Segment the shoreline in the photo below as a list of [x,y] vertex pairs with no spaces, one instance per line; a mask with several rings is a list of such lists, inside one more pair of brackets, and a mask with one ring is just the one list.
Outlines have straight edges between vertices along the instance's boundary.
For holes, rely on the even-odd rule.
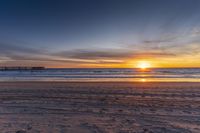
[[[54,80],[50,81],[52,80],[48,81],[43,80],[45,81],[41,80],[42,81],[27,80],[29,81],[25,80],[20,80],[18,81],[0,81],[0,83],[5,82],[31,82],[29,83],[34,82],[42,82],[40,83],[45,82],[56,82],[61,83],[65,82],[68,83],[72,82],[72,83],[76,82],[81,83],[89,83],[87,82],[96,83],[108,83],[106,82],[115,83],[132,83],[130,82],[137,83],[177,83],[175,82],[181,83],[185,83],[185,81],[174,81],[176,82],[170,81],[161,81],[163,82],[157,81],[143,81],[145,82],[139,81],[58,81]],[[192,83],[200,83],[200,82],[191,82]],[[190,82],[189,80],[188,83],[190,83]]]
[[124,81],[119,82],[115,81],[0,81],[0,85],[3,84],[67,84],[65,85],[70,84],[122,84],[139,85],[159,85],[163,86],[170,85],[185,85],[200,86],[200,82],[134,82],[128,81],[124,82]]

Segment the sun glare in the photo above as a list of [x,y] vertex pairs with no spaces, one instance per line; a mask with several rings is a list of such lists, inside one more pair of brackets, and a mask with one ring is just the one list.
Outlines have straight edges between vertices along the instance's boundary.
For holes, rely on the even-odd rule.
[[138,61],[137,68],[143,69],[146,69],[151,67],[151,64],[149,62],[145,61],[140,61],[139,63]]
[[144,79],[139,80],[142,82],[146,82],[148,80]]

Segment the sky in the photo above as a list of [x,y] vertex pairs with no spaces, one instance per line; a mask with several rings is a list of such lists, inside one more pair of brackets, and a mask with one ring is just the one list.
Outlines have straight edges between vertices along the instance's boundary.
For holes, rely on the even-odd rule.
[[153,67],[200,67],[200,0],[0,0],[0,66],[40,66],[61,68],[93,68],[97,67],[104,68],[112,67],[121,68],[130,68],[137,67],[138,62],[148,62]]

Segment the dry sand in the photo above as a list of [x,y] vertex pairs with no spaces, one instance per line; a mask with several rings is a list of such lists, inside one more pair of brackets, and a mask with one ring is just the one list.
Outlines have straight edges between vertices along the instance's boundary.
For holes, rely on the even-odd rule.
[[0,83],[0,133],[200,133],[200,83],[113,83],[57,83],[40,82],[25,83],[19,82],[17,83]]

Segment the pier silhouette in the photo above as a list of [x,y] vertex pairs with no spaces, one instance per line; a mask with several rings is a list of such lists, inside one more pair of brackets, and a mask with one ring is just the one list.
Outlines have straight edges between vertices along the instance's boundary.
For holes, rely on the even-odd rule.
[[20,70],[18,71],[23,70],[43,70],[46,68],[44,67],[39,67],[41,66],[37,67],[22,67],[17,66],[13,67],[0,67],[0,71],[16,71]]

